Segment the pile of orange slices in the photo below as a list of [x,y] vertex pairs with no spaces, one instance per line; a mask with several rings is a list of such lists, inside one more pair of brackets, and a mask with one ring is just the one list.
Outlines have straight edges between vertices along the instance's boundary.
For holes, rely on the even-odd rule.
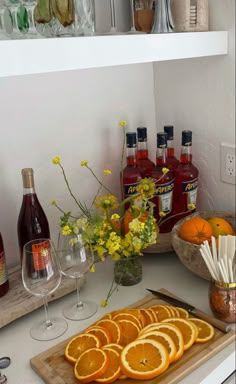
[[88,383],[93,381],[106,384],[112,383],[116,380],[128,378],[143,380],[151,379],[159,375],[168,369],[169,365],[179,360],[186,350],[190,349],[193,344],[209,342],[214,336],[215,332],[213,327],[206,321],[196,318],[191,318],[184,309],[167,305],[155,305],[148,308],[130,309],[121,309],[110,312],[84,331],[71,339],[65,347],[65,357],[74,367],[74,376],[82,383]]

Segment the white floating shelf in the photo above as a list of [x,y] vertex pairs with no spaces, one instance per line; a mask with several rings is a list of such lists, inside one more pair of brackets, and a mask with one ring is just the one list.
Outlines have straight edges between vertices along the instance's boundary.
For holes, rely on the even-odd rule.
[[219,55],[223,55],[228,53],[228,31],[216,31],[214,32],[207,32],[156,34],[124,35],[106,36],[78,37],[55,38],[16,40],[0,40],[0,77],[54,72],[90,68],[95,68],[120,65],[192,58]]

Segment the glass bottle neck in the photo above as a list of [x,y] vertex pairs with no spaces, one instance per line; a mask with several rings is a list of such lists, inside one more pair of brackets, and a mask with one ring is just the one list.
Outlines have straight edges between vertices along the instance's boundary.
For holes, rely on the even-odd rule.
[[156,154],[156,164],[157,166],[161,166],[166,165],[167,152],[167,148],[161,148],[157,147]]
[[34,187],[24,187],[23,190],[23,195],[36,194],[35,189]]
[[148,151],[147,142],[145,141],[140,141],[138,142],[137,155],[137,159],[139,160],[144,159],[148,159]]
[[131,147],[133,148],[127,148],[126,155],[126,161],[128,166],[136,166],[137,164],[137,151],[136,147]]
[[190,146],[183,146],[181,147],[180,162],[185,164],[192,163],[192,147]]
[[172,140],[167,140],[167,156],[170,157],[174,157],[175,153],[174,152],[174,141]]

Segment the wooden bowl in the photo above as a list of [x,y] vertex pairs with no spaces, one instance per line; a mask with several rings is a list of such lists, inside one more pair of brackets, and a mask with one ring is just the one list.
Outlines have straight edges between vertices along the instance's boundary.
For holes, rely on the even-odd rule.
[[193,214],[178,221],[172,229],[171,234],[171,242],[174,249],[176,253],[180,260],[184,265],[187,268],[193,273],[204,279],[208,280],[212,279],[211,278],[210,274],[202,257],[200,251],[200,246],[191,243],[181,239],[179,236],[179,231],[181,226],[184,222],[192,217],[201,217],[205,219],[208,219],[212,217],[220,217],[225,219],[232,224],[233,228],[236,229],[236,215],[224,212],[206,211],[204,212],[196,212]]

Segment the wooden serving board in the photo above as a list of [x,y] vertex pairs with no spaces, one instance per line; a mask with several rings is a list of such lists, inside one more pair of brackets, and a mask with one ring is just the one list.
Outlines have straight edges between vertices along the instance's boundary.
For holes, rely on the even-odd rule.
[[[195,344],[176,362],[170,365],[168,369],[161,375],[151,380],[141,382],[147,384],[176,384],[187,375],[199,366],[236,339],[236,334],[232,329],[229,333],[224,333],[215,328],[215,335],[213,339],[207,343],[203,344]],[[47,384],[79,384],[78,380],[74,378],[73,370],[73,366],[65,360],[64,355],[65,346],[71,338],[69,338],[46,351],[32,358],[30,361],[31,366],[44,381]],[[164,302],[150,295],[135,303],[129,307],[136,308],[147,307]],[[134,384],[141,381],[131,379],[124,380],[117,380],[114,384]],[[173,294],[161,288],[161,292],[174,296]]]
[[[43,305],[43,301],[42,298],[31,295],[24,289],[22,281],[21,272],[21,267],[19,266],[9,271],[9,282],[10,288],[6,295],[0,298],[0,329],[4,326],[22,316],[29,313]],[[74,279],[66,278],[63,277],[60,285],[54,293],[49,296],[48,300],[51,301],[55,300],[75,290],[75,284]],[[85,279],[81,279],[80,286],[84,284]]]

